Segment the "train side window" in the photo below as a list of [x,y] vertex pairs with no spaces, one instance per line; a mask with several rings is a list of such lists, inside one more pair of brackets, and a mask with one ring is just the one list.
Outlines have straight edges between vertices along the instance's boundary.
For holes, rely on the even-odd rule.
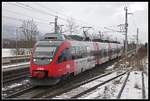
[[82,58],[82,52],[81,54],[82,50],[80,46],[77,47],[78,51],[78,58]]
[[58,58],[58,62],[56,63],[60,63],[64,61],[65,59],[63,51],[60,56]]
[[108,50],[104,49],[104,57],[108,56],[107,55],[107,51]]
[[108,49],[106,49],[106,58],[108,55]]
[[58,58],[57,64],[58,63],[59,63],[67,61],[72,59],[71,54],[71,52],[69,48],[67,48],[63,50]]
[[70,50],[71,50],[71,55],[73,60],[76,59],[76,50],[74,46],[72,46]]
[[111,50],[112,56],[114,53],[114,49]]
[[86,46],[84,47],[85,53],[85,57],[89,56],[88,55]]
[[66,48],[65,51],[67,60],[72,60],[71,49],[70,48]]
[[113,55],[112,54],[112,49],[109,49],[109,54]]
[[115,47],[113,50],[113,54],[115,54]]
[[118,53],[118,49],[116,47],[115,51],[116,55]]
[[101,58],[100,52],[102,51],[98,50],[98,56]]
[[83,56],[83,47],[80,47],[80,49],[81,59]]
[[82,57],[87,57],[87,52],[86,47],[81,47],[83,48],[82,52],[83,50],[82,54]]
[[114,54],[116,54],[116,49],[114,49]]
[[103,59],[103,48],[101,51],[101,56]]

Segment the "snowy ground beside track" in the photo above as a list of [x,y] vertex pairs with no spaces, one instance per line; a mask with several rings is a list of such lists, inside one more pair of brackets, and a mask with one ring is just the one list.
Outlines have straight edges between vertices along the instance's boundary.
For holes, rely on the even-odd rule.
[[[6,48],[2,48],[2,57],[12,57],[17,55],[15,53],[16,49],[12,48],[14,49]],[[25,56],[26,55],[29,53],[30,49],[25,48],[21,48],[24,52]]]
[[[131,72],[126,85],[121,96],[121,99],[143,99],[142,96],[142,83],[141,85],[142,81],[142,77],[141,73],[143,73],[140,71],[133,71]],[[120,79],[119,83],[113,83],[116,81],[112,82],[111,82],[105,85],[98,88],[92,92],[89,93],[85,95],[78,99],[116,99],[116,97],[120,88],[121,87],[125,77],[124,75],[123,78]],[[144,79],[146,95],[146,99],[148,99],[148,75],[149,77],[148,68],[148,58],[146,58],[146,62],[143,64],[145,67],[146,73],[144,75]],[[28,80],[26,81],[14,84],[11,85],[6,88],[2,88],[2,92],[3,91],[19,86],[20,86],[24,84],[27,84],[25,83],[29,81]],[[7,52],[2,53],[2,57],[13,56],[9,51],[11,50],[7,50]],[[97,84],[97,82],[95,83],[90,83],[90,85],[82,86],[83,89],[77,89],[79,90],[83,90],[89,87],[95,85],[93,84]],[[57,98],[59,99],[63,99],[68,98],[67,94],[63,94],[65,95]],[[29,62],[26,63],[16,64],[16,66],[22,65],[29,64]],[[108,69],[113,69],[114,65],[113,65],[106,69],[110,70]],[[2,68],[8,68],[11,66],[2,66]],[[14,64],[13,66],[15,66]]]
[[25,65],[27,65],[31,62],[24,62],[22,63],[17,63],[15,64],[2,66],[3,69],[15,67]]
[[[126,75],[121,78],[119,78],[111,82],[110,82],[107,84],[97,88],[97,89],[91,92],[84,95],[77,99],[116,99],[119,92],[124,81],[126,77]],[[132,71],[132,73],[131,71],[125,87],[121,95],[121,98],[119,99],[143,99],[142,96],[142,71]],[[69,99],[71,95],[75,95],[73,93],[81,92],[85,89],[89,87],[94,86],[96,84],[97,86],[97,83],[89,83],[81,87],[79,87],[80,89],[77,88],[75,91],[75,89],[70,91],[67,93],[62,94],[53,98],[54,99]],[[148,58],[145,58],[145,59],[143,63],[145,64],[143,64],[145,68],[146,73],[144,73],[144,80],[146,96],[146,99],[148,99]],[[111,65],[109,69],[111,69],[113,68],[113,64],[112,67]]]

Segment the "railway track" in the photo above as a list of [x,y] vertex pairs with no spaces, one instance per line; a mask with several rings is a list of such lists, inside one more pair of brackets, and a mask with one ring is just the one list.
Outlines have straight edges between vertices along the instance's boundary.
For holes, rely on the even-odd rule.
[[29,75],[29,71],[23,71],[25,72],[20,72],[16,74],[14,74],[8,75],[3,77],[3,82],[2,80],[3,84],[4,84],[12,82],[16,80],[17,80],[28,77]]
[[126,83],[130,74],[130,72],[128,72],[127,76],[124,82],[123,83],[123,84],[117,96],[117,99],[120,99],[122,93],[124,88],[125,88]]
[[[48,87],[44,87],[44,89],[39,87],[40,88],[36,87],[29,87],[23,90],[16,91],[15,93],[4,97],[7,98],[40,98],[38,97],[43,98],[48,98],[46,97],[50,98],[49,97],[51,98],[57,95],[61,94],[70,90],[74,88],[79,86],[79,85],[83,85],[81,84],[82,82],[83,84],[85,83],[88,82],[90,82],[90,78],[91,80],[94,79],[93,80],[99,77],[97,75],[103,74],[104,73],[104,69],[102,70],[103,72],[99,73],[95,68],[95,72],[98,72],[96,73],[91,73],[89,72],[94,71],[94,67],[93,70],[87,71],[87,75],[86,73],[86,72],[79,74],[81,75],[74,78],[71,80],[67,80],[67,84],[66,81],[62,82],[59,84],[54,86]],[[105,63],[101,65],[101,68],[103,68],[107,66],[111,65],[115,62],[117,61],[115,60],[119,61],[116,59]],[[86,78],[87,76],[86,82],[84,82],[84,83],[83,82],[84,81],[85,81],[85,76]],[[72,87],[68,88],[71,85],[75,85],[71,88]],[[66,89],[65,90],[63,89],[62,88],[62,87]],[[105,75],[100,75],[103,76]],[[86,75],[84,75],[85,73]],[[92,78],[93,76],[94,78]],[[89,78],[89,81],[88,80]],[[80,81],[80,84],[79,83]],[[46,95],[47,94],[49,95]]]
[[2,60],[2,64],[5,65],[9,64],[22,62],[29,61],[29,56],[31,55],[21,55],[19,56],[6,57],[3,57]]
[[[22,94],[22,93],[29,92],[27,91],[32,90],[36,88],[35,86],[30,85],[29,87],[25,88],[15,92],[15,93],[10,94],[6,96],[3,97],[7,98],[14,98]],[[23,88],[23,87],[22,86],[22,88]]]
[[[126,89],[129,89],[129,87],[125,88],[127,87],[125,87],[127,82],[128,82],[128,78],[130,80],[129,78],[130,72],[129,72],[125,80],[124,81],[124,82],[116,98],[119,99],[123,99],[127,97],[124,97],[123,92],[125,94],[124,90],[129,91]],[[141,83],[141,87],[140,89],[138,87],[139,91],[140,92],[141,92],[141,95],[138,95],[142,97],[141,98],[145,99],[146,97],[145,91],[146,89],[145,90],[144,78],[144,74],[145,73],[141,72],[141,82],[140,81],[139,84]],[[136,88],[135,86],[134,88]],[[131,87],[130,89],[132,89]],[[141,89],[141,91],[139,90]],[[136,95],[136,92],[135,93]],[[123,96],[122,97],[122,95],[123,95]],[[129,95],[129,97],[130,97],[130,96]]]
[[4,69],[2,78],[3,82],[2,80],[4,86],[9,83],[10,84],[12,82],[16,81],[20,79],[22,79],[26,77],[28,77],[29,73],[29,69],[28,65],[23,65],[23,67],[19,67],[11,70],[5,70]]
[[[106,73],[101,75],[87,80],[86,81],[78,82],[79,83],[69,82],[69,83],[64,85],[64,87],[62,84],[54,87],[54,88],[47,89],[47,91],[43,91],[42,93],[36,94],[30,98],[40,98],[38,97],[43,98],[52,98],[58,95],[62,94],[78,87],[84,85],[97,79],[102,78],[116,72],[116,70],[113,71],[108,73]],[[100,84],[99,86],[104,84],[108,82],[113,80],[114,79],[119,77],[125,74],[126,74],[127,70],[126,72],[120,74],[116,76],[115,77],[108,80]],[[87,91],[90,91],[94,89],[91,88],[91,89]],[[22,96],[18,97],[20,98],[24,97]],[[81,93],[84,94],[85,94],[85,92]]]
[[118,75],[107,80],[101,83],[100,83],[97,85],[86,90],[78,94],[71,97],[72,98],[81,98],[79,97],[83,96],[88,93],[91,92],[97,88],[103,85],[105,85],[105,84],[110,82],[116,79],[117,78],[118,78],[126,74],[128,71],[126,71]]
[[[115,82],[113,81],[119,78],[121,79],[124,75],[128,75],[125,77],[127,78],[130,71],[131,70],[128,70],[124,72],[117,75],[113,77],[108,78],[110,79],[107,78],[107,80],[104,76],[104,78],[100,78],[100,79],[96,81],[98,82],[100,82],[95,85],[94,86],[94,81],[92,87],[88,87],[89,85],[90,84],[85,84],[79,87],[67,92],[63,94],[58,95],[52,98],[56,99],[55,98],[57,99],[60,98],[64,98],[79,99],[77,98],[81,99],[79,98],[84,98],[84,96],[88,96],[88,94],[92,93],[90,92],[95,92],[97,88],[98,89],[103,88],[109,86],[108,84],[107,86],[108,83],[113,82]],[[100,97],[100,98],[106,94],[101,94],[103,95],[97,96],[94,98]],[[49,98],[50,97],[51,99],[50,95],[49,97],[46,98]],[[88,89],[83,89],[86,88]],[[92,82],[91,83],[92,85]]]
[[[18,93],[19,96],[15,95],[13,97],[13,94],[10,96],[5,96],[5,98],[14,98],[14,97],[19,98],[17,97],[22,98],[20,97],[24,98],[23,96],[27,95],[29,96],[24,97],[27,98],[36,98],[42,96],[45,91],[55,91],[57,88],[57,90],[59,89],[64,85],[68,86],[69,85],[67,84],[72,82],[72,84],[74,83],[81,82],[87,79],[89,79],[93,77],[97,78],[95,77],[97,76],[104,73],[104,68],[109,66],[110,65],[111,65],[118,60],[116,59],[117,60],[113,60],[109,62],[105,63],[101,65],[101,68],[94,68],[91,70],[85,71],[87,72],[82,73],[75,77],[68,80],[63,81],[61,82],[57,85],[49,87],[47,87],[42,90],[43,86],[40,90],[40,87],[38,88],[33,89],[29,90],[27,88],[27,91],[25,90],[21,92],[21,90],[19,90],[14,92],[17,93],[19,91],[19,95]],[[32,92],[33,90],[34,94]],[[87,78],[84,77],[86,76]],[[24,93],[27,92],[26,94]],[[21,87],[19,88],[21,89]],[[92,75],[89,75],[90,74]]]
[[144,73],[142,71],[142,96],[144,100],[146,97],[145,89],[144,78]]
[[2,79],[2,83],[3,87],[2,90],[3,88],[2,93],[3,97],[5,97],[7,95],[12,94],[12,92],[15,92],[21,90],[21,89],[29,87],[28,85],[28,81],[27,78],[29,75],[29,69],[28,65],[23,65],[23,67],[19,67],[19,65],[17,68],[13,68],[5,70],[3,70]]
[[[91,81],[101,77],[103,77],[112,73],[113,72],[108,72],[110,73],[103,74],[99,76],[93,78],[82,82],[81,83],[77,83],[73,85],[73,82],[72,85],[74,86],[70,86],[69,88],[69,86],[71,82],[68,83],[68,84],[64,82],[62,82],[56,85],[49,87],[40,87],[32,86],[28,88],[22,90],[14,93],[14,94],[9,95],[4,98],[38,98],[44,96],[44,98],[47,97],[49,97],[50,95],[46,96],[45,94],[50,93],[48,92],[52,92],[49,94],[51,94],[51,98],[52,97],[65,92],[71,89],[75,88],[88,82],[92,82]],[[62,89],[62,87],[65,83],[65,88],[67,89],[63,89],[64,87]]]
[[32,98],[36,98],[40,96],[43,98],[51,98],[64,93],[76,88],[82,85],[86,84],[95,80],[99,78],[101,78],[110,74],[114,72],[114,71],[111,72],[109,72],[95,77],[87,80],[85,81],[74,83],[75,82],[70,82],[62,87],[58,89],[56,89],[52,92],[48,91],[47,92],[43,92],[43,94],[37,95]]

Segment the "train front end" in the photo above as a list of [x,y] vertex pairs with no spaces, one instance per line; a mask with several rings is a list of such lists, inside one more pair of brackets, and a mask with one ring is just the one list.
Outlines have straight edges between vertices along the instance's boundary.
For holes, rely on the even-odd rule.
[[39,41],[35,44],[30,60],[30,81],[32,85],[53,85],[59,82],[60,80],[60,78],[55,76],[53,71],[54,65],[54,57],[58,48],[61,43],[60,41],[55,42],[49,41]]

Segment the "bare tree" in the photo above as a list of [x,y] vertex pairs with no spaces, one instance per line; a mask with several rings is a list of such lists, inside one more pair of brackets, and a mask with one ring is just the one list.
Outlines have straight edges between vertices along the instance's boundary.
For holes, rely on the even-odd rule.
[[71,33],[78,33],[79,25],[77,25],[73,19],[73,18],[69,19],[66,21],[68,22],[66,26],[67,26],[67,28],[71,35],[73,34]]
[[33,20],[34,19],[30,20],[24,20],[20,28],[25,38],[26,46],[26,47],[30,48],[33,47],[34,42],[36,41],[36,37],[38,34],[39,33],[37,25]]

